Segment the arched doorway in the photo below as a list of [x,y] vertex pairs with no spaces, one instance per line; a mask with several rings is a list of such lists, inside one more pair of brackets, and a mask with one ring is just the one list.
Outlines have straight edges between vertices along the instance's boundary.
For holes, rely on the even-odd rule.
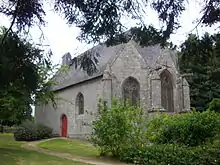
[[67,137],[67,122],[68,124],[67,120],[67,117],[64,113],[61,117],[61,136],[63,137]]

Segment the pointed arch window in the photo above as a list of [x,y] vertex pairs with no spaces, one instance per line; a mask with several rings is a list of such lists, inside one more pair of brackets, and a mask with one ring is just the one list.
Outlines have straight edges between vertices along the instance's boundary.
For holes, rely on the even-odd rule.
[[122,87],[122,92],[124,101],[128,101],[134,106],[138,106],[140,99],[140,87],[139,83],[136,79],[132,77],[128,77],[128,78],[124,80]]
[[76,101],[76,107],[78,108],[76,108],[78,112],[79,116],[80,114],[84,114],[84,97],[82,93],[81,92],[77,94]]
[[167,70],[165,70],[160,74],[161,86],[161,106],[168,111],[172,112],[174,111],[174,107],[173,92],[173,88],[172,77],[171,73]]

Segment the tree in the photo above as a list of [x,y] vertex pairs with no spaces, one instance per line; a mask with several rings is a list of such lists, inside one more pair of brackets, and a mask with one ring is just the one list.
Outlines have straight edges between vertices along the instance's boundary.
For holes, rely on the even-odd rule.
[[[110,39],[116,35],[121,33],[123,29],[123,26],[120,19],[124,16],[134,19],[139,20],[141,26],[146,27],[146,20],[142,20],[145,13],[143,11],[147,6],[151,6],[158,14],[159,20],[161,20],[164,24],[162,28],[163,30],[163,36],[166,38],[176,29],[179,27],[179,17],[185,9],[186,0],[151,0],[153,1],[145,0],[82,0],[78,1],[74,0],[56,0],[52,1],[34,0],[7,0],[0,3],[0,12],[12,19],[12,25],[16,24],[19,29],[23,29],[26,27],[30,27],[36,24],[44,25],[45,21],[44,20],[45,12],[43,6],[45,2],[52,4],[56,12],[62,14],[67,21],[68,24],[73,24],[80,28],[82,33],[79,38],[86,40],[90,42],[99,41],[104,38]],[[201,17],[198,22],[207,25],[212,25],[220,21],[220,11],[219,7],[220,3],[218,0],[206,0],[202,2],[203,8],[201,12],[202,13]]]
[[[118,44],[122,42],[126,42],[131,38],[141,42],[142,45],[146,45],[159,43],[164,46],[171,33],[174,33],[180,26],[179,18],[185,9],[185,7],[187,0],[131,0],[56,0],[52,1],[34,0],[5,0],[0,3],[0,12],[11,19],[11,25],[7,33],[12,30],[13,25],[17,27],[18,31],[22,31],[35,25],[41,26],[45,25],[44,17],[46,13],[44,9],[44,4],[48,3],[53,6],[54,11],[62,15],[69,25],[74,25],[80,29],[81,33],[78,37],[79,40],[83,40],[89,43],[91,42],[98,43],[105,41],[107,41],[108,45]],[[203,7],[201,14],[201,18],[198,18],[198,24],[210,25],[210,26],[219,22],[220,9],[219,8],[220,2],[217,0],[206,0],[200,3]],[[96,71],[97,58],[93,55],[86,56],[81,56],[72,60],[76,67],[80,65],[85,70],[89,73],[89,70]],[[148,20],[144,20],[145,12],[144,12],[149,6],[158,13],[158,17],[162,24],[161,29],[155,29],[154,27],[150,26]],[[137,20],[139,24],[138,26],[134,28],[132,35],[130,37],[126,37],[122,34],[125,29],[121,21],[123,16],[129,19]],[[149,33],[157,39],[153,42],[149,42],[148,35]],[[84,57],[83,61],[80,57]],[[2,40],[4,40],[4,36]]]
[[208,105],[206,105],[215,98],[220,98],[220,81],[219,77],[220,73],[220,34],[209,35],[207,32],[201,39],[195,35],[191,34],[185,42],[181,45],[180,60],[180,69],[182,73],[189,73],[193,75],[187,78],[190,85],[191,106],[196,108],[197,110],[202,111],[206,109]]
[[[7,36],[0,46],[1,47],[0,62],[0,124],[5,125],[12,125],[21,123],[24,119],[30,119],[32,111],[31,105],[35,104],[36,100],[46,101],[50,100],[54,101],[54,95],[49,89],[52,82],[48,81],[49,77],[49,72],[52,68],[52,66],[48,56],[45,56],[44,52],[26,40],[21,38],[15,33],[9,32]],[[7,28],[2,28],[0,35],[0,39],[4,38],[7,31]]]
[[[80,28],[82,32],[79,38],[85,40],[89,42],[98,42],[103,39],[112,39],[116,35],[121,33],[123,29],[123,26],[120,19],[124,16],[134,19],[139,20],[142,24],[142,26],[145,26],[145,20],[143,20],[143,14],[142,9],[147,7],[149,4],[147,0],[140,1],[136,0],[82,0],[78,1],[72,0],[55,0],[53,1],[46,1],[54,6],[54,10],[58,13],[62,14],[67,21],[68,24],[73,24]],[[36,24],[42,25],[46,24],[44,20],[45,12],[43,6],[43,0],[28,1],[24,0],[8,0],[2,2],[0,6],[0,12],[12,19],[12,25],[16,24],[19,29],[23,29],[27,27],[30,27]],[[169,0],[167,1],[155,0],[151,3],[153,8],[157,11],[159,15],[159,19],[165,23],[166,27],[164,30],[164,36],[168,37],[170,33],[178,27],[178,18],[184,9],[183,2],[185,0]]]

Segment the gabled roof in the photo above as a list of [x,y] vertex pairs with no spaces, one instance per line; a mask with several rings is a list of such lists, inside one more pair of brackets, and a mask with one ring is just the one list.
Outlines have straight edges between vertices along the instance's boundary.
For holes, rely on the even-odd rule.
[[[101,56],[97,57],[98,61],[97,68],[97,72],[90,76],[84,71],[83,70],[78,68],[76,70],[74,65],[71,65],[69,70],[65,73],[57,74],[54,79],[57,83],[57,85],[52,86],[52,90],[59,90],[75,84],[76,84],[95,78],[103,75],[103,73],[108,63],[112,63],[111,62],[116,56],[120,55],[120,52],[125,48],[127,43],[123,44],[120,44],[115,46],[111,46],[107,47],[106,45],[102,44],[99,45],[92,48],[93,49],[87,50],[93,53],[97,53]],[[142,47],[137,44],[133,42],[131,42],[146,62],[146,66],[153,67],[157,59],[162,53],[163,49],[158,45],[143,47]],[[172,60],[176,61],[175,59]],[[85,53],[81,54],[82,55]]]
[[99,45],[94,47],[89,50],[91,53],[97,53],[101,56],[97,57],[98,61],[98,63],[96,67],[97,68],[97,72],[93,73],[92,75],[88,75],[87,72],[79,68],[75,68],[75,66],[71,64],[69,70],[65,73],[57,74],[55,78],[54,79],[57,84],[52,87],[52,90],[59,90],[78,83],[98,77],[102,75],[109,61],[113,60],[116,55],[124,48],[124,45],[121,44],[116,46],[107,47],[106,45],[102,44]]

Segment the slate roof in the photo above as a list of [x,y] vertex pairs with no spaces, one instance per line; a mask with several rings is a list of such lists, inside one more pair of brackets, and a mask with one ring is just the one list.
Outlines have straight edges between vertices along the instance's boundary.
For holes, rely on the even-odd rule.
[[[110,62],[125,48],[127,43],[125,44],[120,44],[116,46],[110,46],[108,47],[103,44],[96,46],[89,50],[87,51],[91,51],[93,53],[97,52],[100,56],[99,58],[98,56],[97,72],[90,76],[84,71],[83,70],[78,68],[76,70],[74,65],[71,65],[69,70],[65,73],[59,74],[53,79],[58,83],[52,87],[52,90],[59,90],[78,83],[98,77],[102,75],[108,63],[112,63]],[[157,59],[161,54],[162,50],[159,45],[150,46],[146,47],[142,47],[132,42],[140,54],[144,59],[146,63],[146,66],[153,67],[154,67],[155,63]],[[175,58],[172,60],[176,61]]]
[[177,67],[177,60],[176,51],[166,48],[163,49],[159,44],[156,45],[143,47],[137,44],[135,44],[135,46],[140,55],[143,57],[147,65],[148,66],[152,68],[154,68],[157,61],[160,56],[163,55],[163,52],[168,51],[176,67]]
[[88,80],[98,77],[102,75],[109,61],[113,60],[116,55],[119,54],[120,51],[122,51],[125,45],[122,44],[120,45],[108,47],[102,44],[97,46],[96,46],[89,50],[87,51],[91,51],[93,53],[97,53],[101,56],[97,57],[98,61],[97,68],[97,72],[90,76],[84,71],[83,70],[78,68],[76,70],[74,65],[71,65],[70,68],[67,73],[58,74],[54,79],[57,83],[57,85],[52,86],[52,90],[59,90],[78,83]]

